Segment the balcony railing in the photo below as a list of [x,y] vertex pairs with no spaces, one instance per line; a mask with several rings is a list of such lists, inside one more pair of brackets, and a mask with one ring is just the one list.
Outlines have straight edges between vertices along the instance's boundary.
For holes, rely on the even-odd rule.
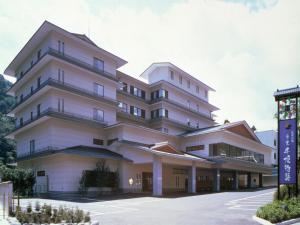
[[168,98],[160,97],[162,98],[158,98],[150,101],[150,104],[152,104],[156,103],[160,101],[165,101],[182,109],[184,109],[198,115],[207,119],[213,120],[213,118],[210,114],[210,116],[206,114],[200,112],[191,108],[190,108],[183,104],[177,102],[173,100],[171,100]]
[[184,129],[193,130],[200,129],[187,123],[184,123],[180,121],[165,117],[157,117],[159,118],[150,119],[149,122],[151,123],[160,121],[165,120],[167,122],[169,122],[177,126],[180,126],[186,128]]
[[68,62],[72,64],[76,65],[80,67],[88,70],[97,74],[105,77],[109,79],[117,82],[117,80],[116,76],[105,71],[97,69],[92,65],[65,53],[60,52],[52,48],[50,48],[45,52],[25,71],[24,72],[21,76],[17,78],[16,82],[12,85],[10,89],[11,89],[31,71],[36,65],[39,62],[47,55],[50,55]]
[[60,52],[52,48],[49,48],[48,53],[48,54],[61,59],[78,66],[88,70],[92,72],[96,73],[109,79],[116,81],[118,81],[115,75],[114,75],[103,70],[98,69],[92,65],[81,60],[77,58],[72,56],[65,53]]
[[23,103],[36,93],[42,89],[44,87],[48,85],[51,86],[59,88],[65,90],[82,95],[93,98],[94,99],[104,101],[114,105],[117,106],[117,101],[114,99],[106,97],[107,96],[100,95],[94,92],[74,85],[51,78],[50,78],[45,81],[37,88],[32,92],[27,95],[18,101],[12,109],[13,110],[17,107]]
[[49,152],[51,153],[51,152],[59,150],[59,148],[58,147],[48,146],[47,147],[39,149],[37,149],[33,151],[29,151],[17,154],[17,159],[19,160],[29,157],[29,156],[38,155]]
[[25,121],[21,124],[16,125],[15,129],[11,132],[14,132],[39,119],[45,116],[50,116],[63,119],[74,120],[81,122],[86,122],[91,123],[95,125],[105,126],[108,124],[103,120],[93,119],[95,118],[91,117],[75,113],[63,111],[53,108],[50,107],[40,113]]

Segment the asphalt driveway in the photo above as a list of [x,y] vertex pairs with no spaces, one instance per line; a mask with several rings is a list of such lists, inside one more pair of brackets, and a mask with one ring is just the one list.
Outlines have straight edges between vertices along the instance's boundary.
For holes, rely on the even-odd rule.
[[265,190],[230,192],[226,192],[196,195],[176,195],[158,198],[147,196],[124,196],[112,199],[107,198],[99,199],[90,199],[90,198],[59,200],[41,199],[34,198],[21,200],[21,205],[26,206],[30,202],[34,207],[35,201],[39,201],[42,205],[45,202],[51,204],[56,207],[60,205],[65,205],[69,207],[78,207],[91,213],[92,220],[98,220],[101,225],[193,225],[251,225],[258,224],[252,218],[258,208],[268,202],[272,201],[273,193],[276,189],[265,189]]

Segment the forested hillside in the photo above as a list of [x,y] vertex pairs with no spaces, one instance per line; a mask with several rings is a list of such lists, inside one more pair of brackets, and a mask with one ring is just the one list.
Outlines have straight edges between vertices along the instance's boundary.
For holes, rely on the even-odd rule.
[[14,120],[11,118],[6,116],[6,114],[10,109],[13,105],[15,101],[13,97],[6,95],[6,91],[9,89],[12,84],[8,81],[4,79],[4,78],[1,74],[0,77],[0,164],[5,164],[9,163],[14,162],[16,155],[15,146],[15,142],[11,140],[7,139],[4,138],[5,134],[6,134],[12,130],[14,126]]

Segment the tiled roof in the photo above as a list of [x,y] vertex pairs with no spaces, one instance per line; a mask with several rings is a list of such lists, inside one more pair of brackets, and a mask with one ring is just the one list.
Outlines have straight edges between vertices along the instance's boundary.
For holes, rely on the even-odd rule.
[[297,87],[293,88],[285,89],[281,90],[277,90],[274,94],[274,96],[276,100],[282,97],[291,96],[298,96],[299,98],[300,94],[300,88],[298,84]]

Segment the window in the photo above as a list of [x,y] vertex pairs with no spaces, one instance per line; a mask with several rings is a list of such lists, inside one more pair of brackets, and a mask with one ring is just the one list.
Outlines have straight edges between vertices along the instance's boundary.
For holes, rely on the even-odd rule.
[[190,120],[191,119],[187,118],[187,125],[190,126],[191,125]]
[[19,121],[20,126],[23,126],[23,117],[21,117]]
[[182,84],[182,76],[179,76],[179,83]]
[[190,82],[191,81],[187,80],[187,87],[190,88]]
[[24,72],[22,70],[20,73],[20,77],[21,79],[24,75]]
[[161,118],[163,117],[168,118],[168,110],[163,108],[159,108],[161,109],[152,110],[151,113],[151,119]]
[[196,86],[196,93],[199,94],[199,86]]
[[62,99],[58,98],[58,112],[64,112],[64,99]]
[[118,102],[118,106],[121,110],[122,111],[127,113],[128,112],[127,109],[127,104],[122,102]]
[[130,106],[130,114],[135,116],[145,118],[145,110],[139,108],[134,106]]
[[175,179],[175,185],[177,188],[180,187],[180,177],[179,176],[175,176],[176,181]]
[[103,61],[99,59],[94,57],[94,68],[98,70],[103,71],[104,69],[104,61]]
[[205,90],[205,96],[206,100],[208,97],[208,92],[209,91]]
[[121,84],[120,90],[128,92],[127,91],[127,83],[123,82],[120,82]]
[[33,94],[34,89],[32,85],[31,88],[31,94]]
[[199,105],[198,104],[196,105],[197,111],[197,112],[201,111],[199,109]]
[[130,94],[134,95],[143,99],[145,99],[145,91],[136,87],[135,87],[131,85],[130,88]]
[[33,119],[33,112],[31,112],[30,117],[32,121]]
[[186,149],[187,152],[191,151],[204,150],[205,148],[205,146],[203,145],[196,145],[194,146],[187,146]]
[[107,144],[108,146],[112,144],[116,141],[118,141],[118,138],[113,138],[115,139],[111,139],[107,140]]
[[191,100],[187,100],[187,106],[189,110],[190,108],[190,104],[191,106],[190,101]]
[[104,86],[96,83],[94,83],[94,92],[95,94],[100,96],[104,96]]
[[276,147],[277,146],[277,142],[275,138],[274,140],[274,146]]
[[168,98],[168,91],[163,89],[159,89],[161,90],[157,90],[153,92],[151,92],[151,100],[153,100],[161,98]]
[[38,77],[37,82],[37,88],[40,88],[41,82],[41,77]]
[[35,149],[35,140],[30,140],[30,152],[31,154],[34,153]]
[[45,171],[37,171],[37,175],[38,177],[43,176],[45,176]]
[[58,81],[64,83],[64,74],[65,76],[64,70],[58,69]]
[[23,100],[23,94],[21,94],[20,97],[20,102],[24,101]]
[[170,74],[171,80],[174,80],[174,71],[170,71]]
[[38,104],[37,107],[37,116],[40,116],[41,104]]
[[64,47],[65,48],[64,42],[63,42],[59,40],[58,43],[58,52],[64,54],[64,49],[65,51]]
[[168,128],[165,128],[165,127],[161,130],[165,133],[168,133],[169,132]]
[[196,123],[196,128],[199,128],[199,122]]
[[41,50],[42,49],[38,50],[37,55],[37,59],[39,60],[41,56]]
[[94,111],[94,115],[93,116],[94,120],[101,121],[105,120],[104,119],[104,112],[102,110],[98,109],[95,108]]
[[274,160],[276,160],[276,153],[274,153]]
[[104,143],[105,142],[101,139],[99,139],[93,138],[93,144],[98,145],[103,145]]

